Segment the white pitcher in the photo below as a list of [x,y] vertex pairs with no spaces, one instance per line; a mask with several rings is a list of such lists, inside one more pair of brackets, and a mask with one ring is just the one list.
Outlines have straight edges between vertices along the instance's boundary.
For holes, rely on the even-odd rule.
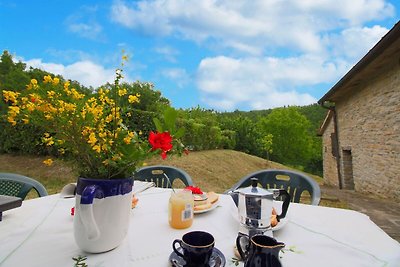
[[95,253],[105,252],[113,249],[120,245],[128,232],[132,198],[133,178],[108,180],[80,178],[79,177],[76,190],[76,198],[74,222],[74,230],[75,240],[79,248],[86,252]]

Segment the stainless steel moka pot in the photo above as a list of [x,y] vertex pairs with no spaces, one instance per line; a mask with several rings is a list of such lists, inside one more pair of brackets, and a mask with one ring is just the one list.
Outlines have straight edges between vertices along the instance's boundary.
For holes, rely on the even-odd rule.
[[265,189],[258,187],[258,178],[251,178],[251,186],[233,191],[231,194],[238,194],[238,212],[240,224],[239,233],[240,234],[248,236],[249,238],[256,234],[264,234],[272,237],[272,228],[270,223],[272,212],[274,199],[283,195],[284,199],[282,206],[282,213],[276,216],[278,221],[286,216],[290,201],[290,196],[286,190],[282,189]]

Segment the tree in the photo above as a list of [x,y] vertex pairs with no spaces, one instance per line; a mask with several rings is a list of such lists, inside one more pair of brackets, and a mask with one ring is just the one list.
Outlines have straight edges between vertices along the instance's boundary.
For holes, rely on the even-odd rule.
[[284,164],[295,166],[305,166],[311,158],[311,152],[313,144],[312,139],[309,133],[310,123],[305,116],[299,113],[295,107],[288,107],[286,108],[276,108],[266,117],[260,120],[259,124],[264,133],[272,135],[272,148],[271,159]]
[[263,147],[260,143],[260,140],[263,138],[262,133],[258,132],[257,125],[250,119],[238,113],[237,116],[220,116],[219,121],[223,130],[231,130],[236,133],[235,138],[235,150],[241,151],[250,154],[254,155],[261,156]]
[[14,63],[12,57],[8,51],[4,51],[0,58],[0,93],[3,90],[9,90],[22,91],[29,82],[30,80],[29,75],[25,71],[26,66],[23,62]]

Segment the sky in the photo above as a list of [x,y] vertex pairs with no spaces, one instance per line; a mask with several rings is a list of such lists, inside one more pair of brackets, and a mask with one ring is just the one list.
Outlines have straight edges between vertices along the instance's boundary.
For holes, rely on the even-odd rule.
[[9,51],[16,61],[23,61],[29,66],[42,69],[95,88],[114,80],[115,69],[120,67],[123,50],[130,58],[124,68],[125,82],[141,81],[153,83],[156,90],[160,90],[163,96],[169,99],[173,107],[186,109],[197,107],[219,111],[250,110],[259,110],[292,105],[302,106],[315,103],[337,82],[399,21],[400,1],[396,0],[151,0],[144,1],[108,0],[64,1],[60,0],[0,0],[0,49]]

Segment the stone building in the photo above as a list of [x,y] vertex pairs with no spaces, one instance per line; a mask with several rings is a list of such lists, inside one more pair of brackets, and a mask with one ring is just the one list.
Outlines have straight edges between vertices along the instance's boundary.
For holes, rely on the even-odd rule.
[[343,189],[353,189],[357,191],[379,195],[400,200],[400,21],[359,61],[359,62],[330,89],[317,103],[328,109],[327,115],[319,131],[323,141],[323,157],[324,179],[327,184],[335,185]]

